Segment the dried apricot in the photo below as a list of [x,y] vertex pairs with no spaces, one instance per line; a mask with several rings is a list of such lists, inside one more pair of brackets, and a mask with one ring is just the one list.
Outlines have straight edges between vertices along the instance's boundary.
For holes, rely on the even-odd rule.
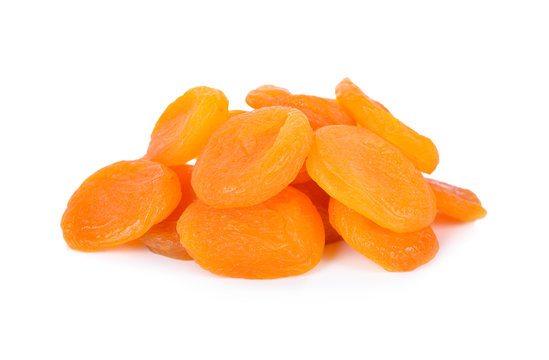
[[197,161],[193,173],[191,182],[197,196],[208,205],[220,208],[251,206],[262,202],[277,194],[294,180],[302,167],[311,145],[313,134],[306,117],[301,111],[286,107],[267,107],[232,117],[213,134]]
[[304,183],[291,185],[308,196],[317,210],[322,219],[324,227],[325,235],[325,242],[330,243],[341,240],[341,236],[337,232],[330,223],[328,209],[330,197],[328,194],[313,181],[311,181]]
[[395,146],[421,171],[427,173],[432,173],[438,164],[439,158],[437,149],[432,141],[428,138],[419,134],[398,120],[379,103],[374,101],[364,94],[360,88],[346,78],[337,85],[336,90],[336,95],[338,103],[354,118],[359,125],[368,129],[386,140]]
[[436,214],[435,196],[422,175],[400,151],[386,141],[365,128],[341,125],[333,125],[318,129],[315,134],[315,140],[306,163],[309,174],[314,181],[332,197],[383,227],[399,233],[419,230],[431,224]]
[[183,246],[201,267],[213,273],[231,277],[258,279],[276,278],[302,274],[312,269],[320,260],[324,245],[324,232],[321,218],[311,201],[302,193],[291,187],[287,187],[278,194],[263,203],[248,207],[224,209],[213,208],[198,199],[187,208],[178,222],[177,227]]
[[191,185],[191,179],[193,166],[188,164],[183,165],[178,165],[169,167],[176,173],[179,180],[181,191],[181,198],[177,206],[165,220],[155,225],[139,239],[150,251],[165,256],[181,260],[188,260],[192,259],[188,254],[179,241],[179,236],[176,229],[176,224],[181,215],[188,205],[194,201],[196,197]]
[[487,212],[482,206],[480,201],[478,198],[472,191],[454,186],[446,183],[431,179],[425,179],[434,192],[436,200],[437,209],[442,213],[458,220],[463,221],[474,221],[485,217]]
[[228,114],[228,100],[221,91],[204,86],[191,89],[168,106],[157,122],[153,131],[145,159],[156,161],[169,165],[181,165],[197,157],[207,142],[210,136],[220,125],[226,121]]
[[138,239],[151,251],[151,252],[168,257],[180,260],[192,260],[192,259],[180,242],[179,236],[176,229],[177,221],[167,220],[153,226],[148,232]]
[[311,181],[311,179],[307,171],[306,166],[305,164],[304,164],[293,181],[292,180],[292,184],[300,184],[305,183]]
[[231,110],[228,112],[228,116],[227,118],[229,119],[233,117],[234,116],[242,114],[247,112],[248,111],[238,110]]
[[173,211],[167,218],[166,221],[172,220],[177,221],[187,206],[195,200],[196,196],[192,188],[191,183],[191,178],[193,169],[193,165],[186,164],[184,165],[180,165],[172,166],[169,168],[175,172],[179,180],[181,192],[181,198],[178,205]]
[[352,248],[389,271],[410,271],[430,261],[436,254],[439,248],[437,237],[430,226],[413,232],[401,233],[396,233],[377,225],[363,216],[332,198],[329,205],[330,222]]
[[256,109],[271,106],[287,106],[301,110],[307,117],[313,130],[315,130],[323,126],[340,124],[349,125],[355,125],[355,121],[343,110],[335,100],[307,95],[293,95],[286,89],[270,85],[265,85],[249,92],[245,100],[251,107]]
[[175,209],[181,197],[179,181],[175,173],[167,167],[159,163],[144,160],[118,162],[103,168],[86,179],[73,195],[69,201],[61,223],[64,237],[67,243],[71,248],[84,251],[92,251],[110,247],[134,240],[146,233],[153,225],[163,220]]

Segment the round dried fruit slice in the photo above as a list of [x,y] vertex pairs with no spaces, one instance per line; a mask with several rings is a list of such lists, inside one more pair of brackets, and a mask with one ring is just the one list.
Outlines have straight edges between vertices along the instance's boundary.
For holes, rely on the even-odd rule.
[[381,104],[371,99],[356,85],[346,78],[337,85],[336,90],[337,102],[356,120],[359,125],[368,129],[397,147],[420,171],[427,173],[432,173],[438,164],[439,160],[439,155],[437,149],[432,141],[428,138],[419,134],[398,120]]
[[224,94],[219,90],[203,86],[190,89],[182,96],[169,105],[157,122],[153,131],[145,159],[156,161],[169,165],[182,165],[197,157],[206,144],[212,133],[227,120],[228,112],[228,101]]
[[410,271],[430,261],[437,254],[439,247],[437,237],[430,226],[417,231],[399,234],[383,228],[332,198],[329,207],[330,221],[343,238],[352,248],[389,271]]
[[162,221],[175,209],[181,197],[179,181],[175,173],[167,167],[159,163],[145,160],[117,162],[98,171],[85,180],[73,195],[69,201],[61,223],[64,237],[68,245],[74,249],[84,251],[94,251],[125,243],[137,239],[148,231],[153,225]]
[[233,116],[214,133],[198,159],[194,169],[191,181],[197,197],[210,206],[221,208],[251,206],[262,202],[277,194],[295,179],[303,165],[311,146],[313,134],[306,117],[301,111],[286,107],[268,107]]
[[201,267],[213,273],[231,277],[254,279],[277,278],[302,274],[312,269],[320,260],[324,246],[324,233],[322,221],[317,211],[307,196],[292,187],[288,187],[276,196],[260,204],[248,207],[224,209],[213,208],[198,200],[187,208],[178,222],[177,227],[183,246]]
[[421,229],[431,224],[436,214],[435,196],[421,174],[399,150],[367,129],[342,125],[325,126],[315,132],[315,140],[307,161],[307,169],[312,179],[332,197],[381,226],[396,232],[408,232]]

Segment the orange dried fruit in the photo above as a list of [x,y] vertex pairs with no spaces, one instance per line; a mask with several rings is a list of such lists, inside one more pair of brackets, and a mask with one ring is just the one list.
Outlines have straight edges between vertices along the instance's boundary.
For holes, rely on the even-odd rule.
[[305,164],[304,164],[293,181],[292,180],[292,184],[302,184],[311,181],[311,179],[307,171],[306,166]]
[[195,201],[187,208],[178,222],[177,229],[180,235],[181,242],[198,265],[212,273],[232,277],[255,279],[277,278],[302,274],[312,269],[320,260],[324,245],[324,233],[322,221],[317,211],[307,196],[292,187],[287,187],[277,195],[261,204],[248,207],[224,209],[210,207],[200,200]]
[[291,185],[294,187],[309,197],[309,198],[315,206],[323,222],[325,234],[325,240],[326,244],[341,240],[341,236],[337,232],[330,223],[329,218],[329,213],[328,211],[330,196],[321,188],[313,181],[311,181],[304,183]]
[[222,124],[226,121],[228,114],[228,101],[222,91],[203,86],[190,89],[168,106],[157,122],[153,131],[145,159],[156,161],[169,165],[182,165],[197,157],[206,144],[212,133]]
[[167,167],[159,163],[144,160],[118,162],[101,169],[86,179],[73,195],[69,201],[61,223],[64,237],[68,245],[74,249],[84,251],[94,251],[125,243],[136,239],[143,235],[155,224],[166,218],[175,208],[179,202],[181,195],[179,182],[175,173]]
[[428,138],[419,134],[398,120],[379,103],[366,96],[359,87],[346,78],[337,85],[336,90],[336,95],[338,103],[354,118],[359,125],[368,129],[386,140],[395,146],[421,171],[427,173],[432,173],[437,166],[439,161],[439,157],[437,149],[432,141]]
[[431,224],[436,215],[436,207],[434,195],[422,175],[397,148],[365,128],[341,125],[333,125],[318,129],[315,134],[315,139],[306,163],[309,174],[314,181],[332,197],[383,227],[401,233],[419,230]]
[[430,261],[438,253],[439,246],[437,238],[430,226],[413,232],[401,233],[396,233],[377,225],[363,216],[332,198],[329,205],[330,222],[347,243],[355,250],[381,266],[388,271],[410,271]]
[[301,110],[307,117],[313,130],[315,130],[323,126],[340,124],[349,125],[355,125],[355,121],[343,110],[335,100],[307,95],[293,95],[286,89],[270,85],[265,85],[249,92],[245,100],[251,107],[256,109],[271,106],[287,106]]
[[177,221],[187,206],[195,200],[196,196],[193,189],[192,190],[191,181],[192,173],[193,169],[193,165],[186,164],[182,165],[171,166],[170,169],[175,172],[179,180],[181,192],[181,198],[178,205],[173,211],[167,218],[166,221],[172,220]]
[[238,110],[231,110],[228,112],[228,116],[227,119],[229,119],[233,117],[234,116],[242,114],[247,112],[248,111]]
[[164,256],[180,260],[192,260],[192,258],[181,244],[177,230],[177,221],[167,220],[153,226],[148,232],[138,239],[152,252]]
[[431,179],[425,179],[434,192],[438,211],[457,220],[464,221],[474,221],[485,217],[487,213],[485,209],[483,208],[479,199],[472,191],[454,186],[446,183]]
[[197,161],[193,173],[191,182],[197,197],[210,206],[221,208],[251,206],[262,202],[277,194],[294,180],[302,167],[311,145],[313,134],[306,117],[301,111],[286,107],[267,107],[232,117],[213,134]]

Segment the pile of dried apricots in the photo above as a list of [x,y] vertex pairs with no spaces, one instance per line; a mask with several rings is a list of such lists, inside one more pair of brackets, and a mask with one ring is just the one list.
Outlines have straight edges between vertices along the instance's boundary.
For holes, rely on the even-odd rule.
[[[245,99],[253,111],[228,110],[228,100],[221,91],[207,87],[192,88],[168,106],[154,127],[146,155],[139,160],[118,162],[101,169],[86,179],[69,200],[61,225],[65,240],[71,248],[83,251],[95,251],[138,240],[155,253],[182,260],[193,260],[204,269],[223,276],[256,279],[277,278],[302,274],[312,269],[320,260],[325,244],[343,239],[354,249],[389,271],[410,271],[431,260],[440,246],[431,226],[438,212],[461,221],[474,221],[487,215],[477,196],[471,191],[423,177],[422,173],[431,174],[439,163],[439,154],[433,142],[400,122],[380,103],[370,98],[347,78],[336,86],[336,99],[291,94],[288,90],[273,86],[262,86],[250,92]],[[187,164],[195,158],[195,166]]]

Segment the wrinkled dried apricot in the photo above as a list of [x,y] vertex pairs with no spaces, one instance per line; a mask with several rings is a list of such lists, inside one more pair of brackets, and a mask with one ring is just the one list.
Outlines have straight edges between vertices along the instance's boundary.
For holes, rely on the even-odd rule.
[[396,233],[377,225],[363,216],[332,198],[329,205],[330,222],[343,238],[352,248],[389,271],[410,271],[430,261],[438,253],[439,246],[437,238],[430,226],[413,232],[401,233]]
[[432,173],[438,164],[439,158],[437,149],[432,141],[428,138],[419,134],[398,120],[379,103],[374,101],[364,94],[360,88],[346,78],[337,85],[336,90],[336,95],[338,103],[354,118],[359,125],[368,129],[386,140],[395,146],[421,171],[427,173]]
[[306,117],[301,111],[286,107],[267,107],[232,117],[213,134],[197,161],[193,173],[191,182],[197,196],[208,205],[221,208],[251,206],[265,201],[278,193],[293,181],[302,167],[311,145],[313,134]]
[[177,227],[183,246],[201,267],[213,273],[231,277],[258,279],[276,278],[302,274],[312,269],[320,260],[324,245],[324,232],[321,218],[311,201],[302,193],[291,187],[287,187],[278,194],[263,203],[249,207],[225,209],[212,208],[198,199],[187,208],[178,222]]
[[462,221],[474,221],[485,217],[487,212],[482,206],[480,201],[478,198],[472,191],[454,186],[446,183],[431,179],[425,179],[434,192],[436,200],[437,209],[442,213],[455,219]]
[[229,119],[233,117],[234,116],[242,114],[247,112],[248,111],[238,110],[230,110],[228,113],[227,119]]
[[221,91],[204,86],[191,89],[168,106],[157,122],[153,131],[145,159],[156,161],[169,165],[182,165],[197,157],[207,142],[212,133],[222,124],[226,121],[228,114],[228,100]]
[[176,229],[177,221],[167,220],[153,226],[148,232],[139,238],[139,239],[151,252],[168,257],[180,260],[192,260],[192,259],[183,246],[180,241],[180,239]]
[[301,110],[307,117],[313,130],[315,130],[323,126],[340,124],[349,125],[355,125],[355,121],[343,110],[335,100],[307,95],[293,95],[286,89],[270,85],[265,85],[249,92],[245,100],[251,107],[256,109],[271,106],[287,106]]
[[330,243],[341,240],[341,236],[337,232],[330,223],[329,218],[328,209],[330,197],[328,194],[313,181],[311,181],[304,183],[291,185],[294,187],[309,197],[309,198],[315,206],[323,222],[325,234],[325,242]]
[[178,205],[173,211],[167,218],[166,221],[174,220],[177,221],[185,209],[191,202],[195,200],[196,196],[193,189],[192,190],[191,181],[193,166],[188,164],[183,165],[170,166],[170,169],[175,172],[179,180],[181,192],[181,198]]
[[315,140],[306,163],[309,174],[314,181],[332,197],[383,227],[399,233],[419,230],[431,224],[436,214],[435,196],[422,175],[400,151],[386,141],[365,128],[341,125],[333,125],[318,129],[315,134]]
[[69,201],[61,223],[64,237],[67,243],[71,248],[84,251],[91,251],[106,248],[125,243],[138,238],[144,234],[155,224],[163,220],[175,209],[181,197],[179,181],[175,173],[167,167],[155,162],[144,160],[118,162],[103,168],[86,179],[73,195]]
[[[430,139],[417,133],[396,119],[384,105],[370,98],[347,78],[336,86],[336,100],[293,93],[275,86],[262,86],[248,93],[246,101],[255,111],[228,110],[228,100],[221,91],[207,87],[192,88],[168,106],[154,126],[146,155],[142,159],[115,163],[98,171],[84,181],[70,199],[61,222],[64,239],[71,248],[83,251],[94,251],[133,241],[144,245],[154,253],[181,260],[195,260],[199,266],[216,274],[238,278],[267,279],[298,275],[311,270],[320,260],[325,244],[343,239],[355,250],[390,271],[409,271],[430,261],[438,251],[438,241],[430,225],[438,212],[440,222],[447,215],[464,222],[483,218],[487,214],[474,192],[424,177],[421,172],[432,173],[439,161],[438,151]],[[195,158],[195,166],[185,164]]]

